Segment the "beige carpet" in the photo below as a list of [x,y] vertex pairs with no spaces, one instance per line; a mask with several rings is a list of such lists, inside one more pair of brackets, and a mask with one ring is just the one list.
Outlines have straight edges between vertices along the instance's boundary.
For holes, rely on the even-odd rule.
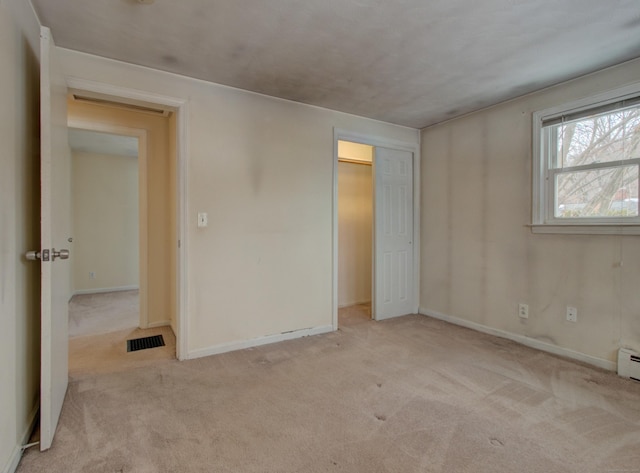
[[[144,329],[135,328],[102,334],[70,338],[69,343],[69,377],[71,381],[92,375],[121,372],[153,365],[158,361],[175,359],[176,349],[175,336],[171,328],[167,326],[142,330]],[[126,340],[147,337],[156,335],[162,335],[166,346],[132,352],[127,352]]]
[[451,472],[640,472],[640,384],[506,341],[417,315],[377,323],[352,314],[342,319],[339,332],[184,362],[165,360],[141,369],[79,378],[71,382],[54,444],[49,452],[26,451],[18,472],[262,472]]
[[[175,336],[170,327],[161,327],[144,330],[137,328],[139,321],[139,290],[91,294],[74,296],[69,305],[69,377],[71,381],[96,374],[115,373],[148,366],[159,360],[175,359]],[[127,353],[126,348],[126,340],[150,336],[162,335],[166,346]]]
[[73,296],[69,304],[69,338],[73,337],[98,334],[139,327],[139,290],[77,295]]

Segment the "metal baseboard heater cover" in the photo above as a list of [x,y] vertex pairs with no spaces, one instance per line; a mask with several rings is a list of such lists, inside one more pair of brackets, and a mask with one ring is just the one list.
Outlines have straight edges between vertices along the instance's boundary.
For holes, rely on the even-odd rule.
[[629,378],[640,382],[640,354],[628,348],[620,348],[618,355],[618,376]]

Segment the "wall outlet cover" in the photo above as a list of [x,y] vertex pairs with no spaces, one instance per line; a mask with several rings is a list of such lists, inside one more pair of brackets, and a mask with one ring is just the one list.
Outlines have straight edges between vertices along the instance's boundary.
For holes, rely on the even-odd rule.
[[518,314],[520,318],[528,318],[529,314],[529,308],[528,304],[520,303],[518,307]]

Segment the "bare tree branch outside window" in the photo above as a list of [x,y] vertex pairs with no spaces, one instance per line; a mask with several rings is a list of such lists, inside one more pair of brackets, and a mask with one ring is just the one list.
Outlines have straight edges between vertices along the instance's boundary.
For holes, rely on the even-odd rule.
[[[628,162],[640,158],[640,108],[637,107],[583,118],[569,123],[556,125],[556,150],[557,162],[552,167],[561,171],[556,174],[556,197],[555,216],[561,218],[616,217],[638,216],[638,197],[639,167],[638,162]],[[592,168],[580,168],[580,166],[599,165]]]

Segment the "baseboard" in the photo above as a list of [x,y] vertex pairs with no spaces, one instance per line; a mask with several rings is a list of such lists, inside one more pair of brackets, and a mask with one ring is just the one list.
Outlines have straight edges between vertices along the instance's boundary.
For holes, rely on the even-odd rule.
[[228,343],[191,351],[187,352],[187,359],[194,359],[224,353],[232,351],[250,348],[268,344],[300,338],[308,336],[317,335],[332,332],[334,328],[330,325],[298,330],[271,335],[248,340]]
[[171,326],[171,322],[169,321],[159,321],[161,322],[156,322],[148,324],[147,328],[156,328],[160,327]]
[[352,302],[340,305],[338,305],[338,307],[339,309],[353,306],[358,305],[371,303],[371,299],[367,300],[365,300],[356,302]]
[[18,466],[22,456],[23,450],[20,445],[16,445],[10,457],[8,462],[2,471],[2,473],[14,473]]
[[129,286],[121,286],[105,288],[90,289],[78,290],[73,291],[73,295],[77,295],[96,294],[102,293],[117,292],[135,290],[139,290],[139,286],[135,285]]
[[39,402],[37,402],[29,416],[28,426],[22,434],[19,445],[16,445],[6,465],[1,473],[15,473],[23,454],[23,446],[26,445],[29,440],[35,426],[39,409]]
[[569,358],[611,371],[616,371],[617,366],[615,362],[585,354],[522,335],[497,329],[457,317],[444,314],[421,307],[419,311],[420,314],[485,333],[514,341],[523,345],[553,354]]

